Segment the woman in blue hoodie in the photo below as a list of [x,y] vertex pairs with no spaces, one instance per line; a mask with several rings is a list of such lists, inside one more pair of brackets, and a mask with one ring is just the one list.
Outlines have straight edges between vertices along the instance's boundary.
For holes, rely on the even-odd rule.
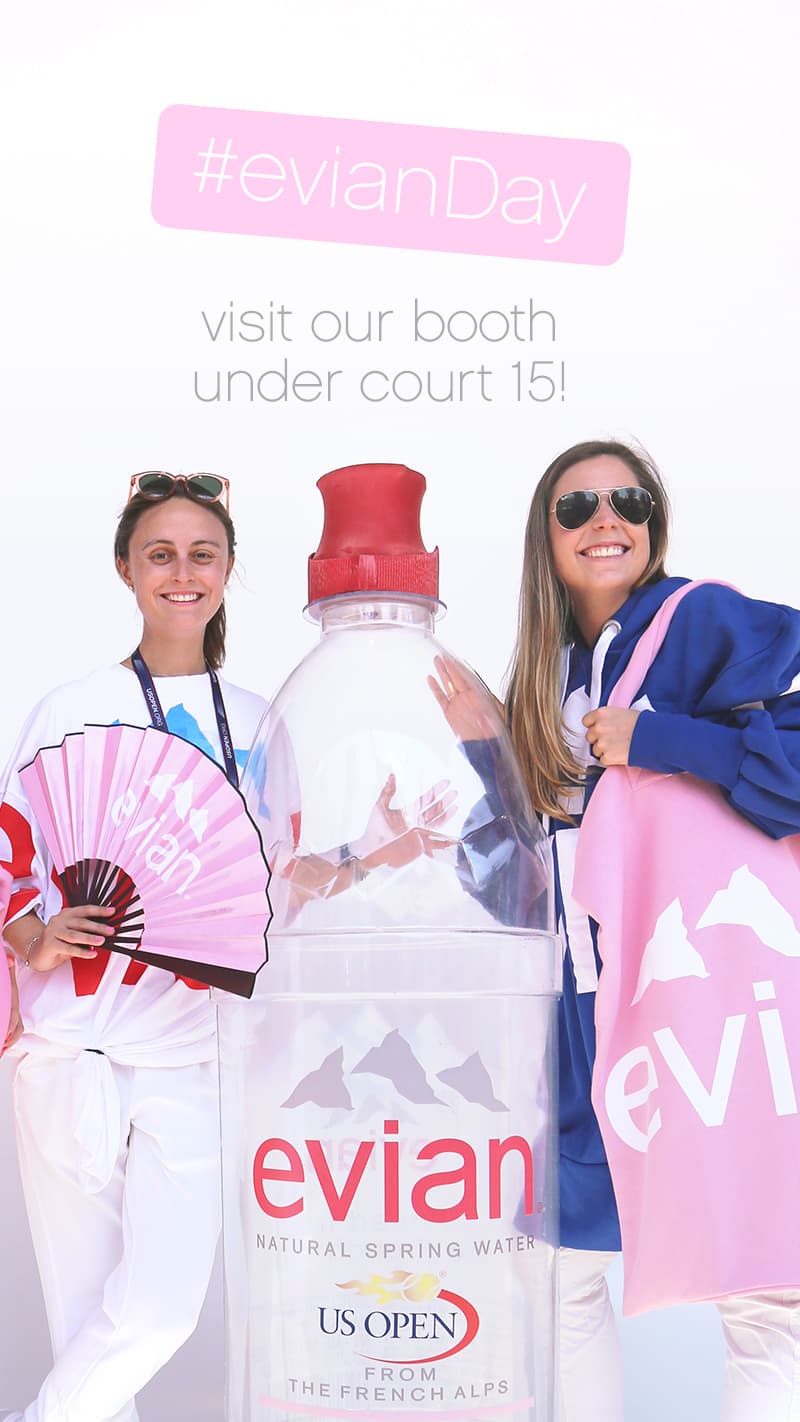
[[[595,1047],[594,1004],[598,973],[597,930],[572,898],[576,843],[583,812],[601,766],[628,764],[666,773],[685,771],[715,784],[742,815],[775,838],[800,832],[800,695],[785,695],[800,670],[800,612],[749,598],[718,584],[700,586],[679,604],[666,639],[631,710],[607,707],[608,694],[626,667],[638,639],[668,595],[687,580],[665,576],[669,504],[658,472],[645,455],[617,442],[587,442],[568,449],[551,463],[534,492],[526,533],[518,635],[509,685],[508,708],[515,742],[536,808],[553,835],[557,909],[565,946],[560,1052],[562,1303],[561,1360],[564,1422],[622,1422],[621,1358],[604,1274],[620,1245],[619,1223],[606,1158],[590,1096]],[[799,1292],[723,1300],[719,1303],[728,1354],[723,1422],[783,1422],[800,1417],[800,1296]]]

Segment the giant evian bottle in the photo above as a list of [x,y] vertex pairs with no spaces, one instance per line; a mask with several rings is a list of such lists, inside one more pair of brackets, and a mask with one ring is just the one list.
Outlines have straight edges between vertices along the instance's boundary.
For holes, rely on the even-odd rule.
[[553,1417],[556,1199],[555,1021],[560,953],[550,932],[548,851],[532,817],[503,717],[481,680],[437,642],[438,552],[426,553],[418,529],[424,478],[401,465],[338,469],[318,481],[326,509],[322,540],[309,562],[309,614],[320,622],[320,642],[285,682],[260,728],[242,785],[273,869],[270,959],[248,1004],[225,1003],[220,1010],[227,1355],[228,1422],[400,1417],[550,1422]]

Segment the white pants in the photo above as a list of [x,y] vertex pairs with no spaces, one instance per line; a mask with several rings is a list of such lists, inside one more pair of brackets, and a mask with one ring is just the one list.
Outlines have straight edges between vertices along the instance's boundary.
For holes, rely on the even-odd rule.
[[[55,1361],[36,1398],[24,1411],[24,1422],[137,1422],[134,1396],[193,1331],[207,1290],[219,1231],[219,1112],[216,1062],[167,1068],[123,1067],[82,1053],[73,1058],[23,1057],[16,1072],[14,1087],[21,1176],[44,1296]],[[76,1091],[76,1082],[85,1082],[87,1064],[102,1087],[87,1094]]]
[[[718,1302],[726,1348],[725,1387],[720,1422],[800,1422],[800,1290],[727,1297]],[[560,1335],[561,1422],[623,1422],[622,1368],[620,1346],[605,1275],[616,1254],[562,1249],[560,1253],[561,1314]],[[686,1417],[691,1417],[692,1397],[685,1398]]]
[[560,1304],[560,1334],[559,1338],[561,1422],[623,1422],[623,1387],[621,1348],[614,1314],[606,1280],[606,1272],[616,1257],[616,1253],[562,1248],[559,1252]]
[[720,1300],[717,1305],[721,1317],[727,1352],[722,1422],[800,1422],[800,1289],[730,1297]]

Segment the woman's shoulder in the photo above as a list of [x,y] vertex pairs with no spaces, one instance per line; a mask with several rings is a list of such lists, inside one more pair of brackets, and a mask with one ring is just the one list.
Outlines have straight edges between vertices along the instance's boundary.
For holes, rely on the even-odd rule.
[[41,747],[60,743],[66,735],[80,731],[89,723],[106,724],[119,718],[129,673],[118,664],[93,671],[86,675],[55,687],[37,702],[29,713],[22,727],[7,767],[8,772],[28,762]]
[[760,647],[775,641],[785,641],[787,648],[794,646],[800,652],[800,611],[788,605],[751,597],[729,584],[712,579],[688,585],[686,594],[676,608],[673,620],[673,627],[687,626],[710,637],[717,637],[746,654],[749,646]]
[[236,702],[243,708],[249,710],[251,714],[263,715],[268,707],[268,701],[260,694],[230,681],[225,677],[220,676],[220,681],[226,701],[230,699],[231,703]]
[[119,663],[92,671],[78,678],[60,684],[47,693],[34,705],[27,719],[27,723],[41,719],[57,722],[65,716],[69,719],[76,714],[83,715],[85,709],[97,707],[99,701],[111,695],[118,696],[124,687],[129,674]]
[[674,676],[703,689],[706,710],[779,696],[800,672],[800,611],[786,605],[749,597],[726,583],[706,581],[690,588],[676,608],[658,660],[662,674],[670,668]]
[[268,708],[269,703],[263,696],[229,681],[220,675],[220,682],[227,711],[235,723],[243,728],[244,736],[238,737],[250,745],[260,723]]

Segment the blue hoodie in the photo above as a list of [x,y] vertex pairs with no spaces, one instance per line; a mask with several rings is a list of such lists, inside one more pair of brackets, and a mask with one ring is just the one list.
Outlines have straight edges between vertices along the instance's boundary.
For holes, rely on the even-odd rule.
[[[700,586],[678,605],[665,640],[633,705],[642,708],[634,729],[628,763],[664,773],[685,771],[716,784],[738,811],[774,838],[800,832],[800,693],[784,694],[800,672],[800,612],[784,606],[749,599],[719,584]],[[599,970],[596,925],[578,911],[569,894],[577,830],[563,821],[553,821],[557,913],[566,944],[560,1027],[561,1243],[574,1248],[619,1249],[618,1219],[605,1154],[590,1099],[591,1075],[595,1052],[594,987]],[[631,657],[636,642],[667,596],[688,580],[673,577],[634,591],[590,648],[579,638],[569,650],[564,697],[565,710],[581,741],[580,717],[592,706],[602,706]],[[584,805],[598,779],[589,772]]]

